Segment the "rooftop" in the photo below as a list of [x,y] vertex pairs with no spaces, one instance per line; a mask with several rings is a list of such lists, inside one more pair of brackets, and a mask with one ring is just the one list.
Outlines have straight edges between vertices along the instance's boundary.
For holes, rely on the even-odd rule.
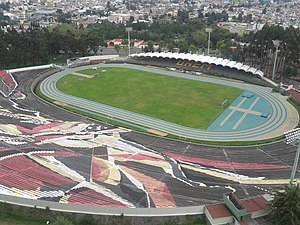
[[218,203],[220,204],[208,205],[207,204],[206,208],[209,212],[212,218],[214,219],[228,217],[232,217],[232,214],[225,205],[224,203]]
[[248,213],[251,213],[259,211],[264,210],[270,207],[270,203],[263,197],[261,196],[259,197],[253,198],[241,200],[241,202],[245,208],[246,208]]

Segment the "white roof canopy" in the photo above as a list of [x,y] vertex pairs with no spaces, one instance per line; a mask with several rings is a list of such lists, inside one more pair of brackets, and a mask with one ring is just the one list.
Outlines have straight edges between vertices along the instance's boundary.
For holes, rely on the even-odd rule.
[[186,53],[173,53],[169,52],[165,53],[165,52],[160,53],[156,52],[150,52],[146,53],[142,53],[132,54],[131,57],[147,57],[154,58],[152,57],[158,58],[162,58],[177,59],[186,60],[204,63],[219,65],[226,67],[226,66],[234,69],[241,70],[252,73],[253,75],[257,75],[261,77],[263,77],[263,72],[254,68],[239,62],[233,61],[226,59],[208,56],[194,54]]

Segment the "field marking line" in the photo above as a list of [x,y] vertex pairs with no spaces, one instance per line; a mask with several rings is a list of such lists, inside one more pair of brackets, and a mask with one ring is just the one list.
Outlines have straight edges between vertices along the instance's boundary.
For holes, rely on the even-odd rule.
[[257,116],[261,116],[262,114],[261,112],[255,111],[248,109],[239,108],[234,106],[230,106],[229,109],[235,110],[241,112],[255,115]]
[[243,115],[238,121],[233,128],[233,129],[237,129],[242,122],[246,117],[252,110],[252,109],[260,99],[260,97],[257,97],[253,103],[251,105],[244,113]]
[[[234,108],[221,123],[220,126],[222,127],[227,121],[236,111]],[[237,108],[238,108],[245,102],[246,98],[243,98],[236,107]]]

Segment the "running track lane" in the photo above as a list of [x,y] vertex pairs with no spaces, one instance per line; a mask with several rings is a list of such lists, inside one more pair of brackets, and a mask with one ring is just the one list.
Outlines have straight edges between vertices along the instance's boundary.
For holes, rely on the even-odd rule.
[[218,84],[235,87],[255,93],[264,98],[271,105],[273,113],[271,115],[265,123],[259,126],[241,131],[217,132],[202,130],[183,126],[147,116],[99,103],[69,95],[62,93],[55,87],[58,80],[67,75],[74,72],[95,67],[95,65],[74,68],[65,70],[57,73],[47,78],[41,83],[40,88],[43,94],[49,98],[93,112],[139,125],[182,137],[199,140],[220,141],[248,141],[268,139],[274,137],[282,135],[284,132],[294,128],[298,124],[299,116],[295,108],[286,102],[285,98],[277,93],[272,93],[270,88],[226,80],[185,74],[153,68],[127,64],[98,64],[98,68],[112,67],[117,68],[127,68],[134,69],[156,73],[164,75]]

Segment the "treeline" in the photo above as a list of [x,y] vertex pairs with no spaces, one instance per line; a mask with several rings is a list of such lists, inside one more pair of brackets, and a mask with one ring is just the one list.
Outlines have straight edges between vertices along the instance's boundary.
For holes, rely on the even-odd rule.
[[[132,39],[139,39],[151,43],[146,50],[153,51],[153,44],[159,45],[160,49],[166,48],[170,51],[174,50],[174,48],[178,48],[180,52],[195,52],[200,49],[207,47],[208,35],[204,30],[208,27],[206,23],[200,19],[195,19],[184,22],[180,20],[165,20],[163,19],[154,21],[151,25],[141,22],[129,24],[133,29],[130,35]],[[113,24],[105,22],[88,26],[87,27],[103,39],[123,38],[127,38],[127,34],[125,31],[125,25],[121,24]],[[213,24],[213,31],[211,35],[211,47],[215,49],[219,42],[222,43],[230,43],[232,39],[239,40],[238,35],[230,33],[229,31]]]
[[248,63],[261,69],[267,74],[271,74],[273,69],[272,67],[274,62],[275,53],[276,49],[273,43],[274,40],[279,40],[280,44],[278,47],[278,58],[276,66],[276,73],[280,76],[277,78],[284,77],[290,77],[295,76],[299,73],[300,65],[300,29],[289,27],[285,29],[280,26],[271,26],[265,25],[262,30],[255,33],[251,33],[243,38],[247,45],[244,49],[244,56],[247,60]]
[[[278,26],[271,26],[265,25],[262,30],[255,33],[253,32],[240,36],[230,33],[229,31],[214,24],[209,27],[213,29],[211,36],[211,49],[218,49],[219,55],[218,56],[249,64],[259,69],[263,70],[266,75],[270,77],[273,71],[273,66],[275,54],[275,48],[272,41],[277,39],[281,41],[278,53],[278,58],[276,66],[276,75],[281,78],[297,76],[300,68],[300,29],[291,27],[285,28]],[[158,51],[165,49],[173,52],[176,47],[180,52],[203,53],[208,44],[208,34],[204,31],[208,26],[206,22],[200,19],[194,19],[182,21],[180,17],[176,20],[167,20],[163,19],[154,21],[151,25],[144,23],[137,23],[129,24],[133,29],[131,36],[132,39],[141,39],[147,41],[149,45],[143,50],[148,51],[154,51],[154,45],[159,45]],[[95,24],[88,27],[90,29],[103,39],[108,38],[126,38],[125,25],[119,24],[101,23],[103,24]],[[239,15],[241,21],[243,19],[243,14]],[[244,20],[252,20],[247,17]]]
[[[86,29],[81,25],[77,26],[70,24],[59,25],[54,28],[41,28],[34,23],[29,29],[18,32],[13,28],[6,31],[0,30],[0,67],[14,67],[49,63],[54,59],[63,59],[82,56],[96,52],[99,46],[107,47],[107,42],[112,39],[120,38],[127,39],[126,25],[106,22],[89,25]],[[211,36],[211,49],[217,49],[218,56],[249,64],[264,71],[264,73],[270,76],[272,72],[275,53],[275,49],[272,40],[278,39],[282,41],[279,47],[278,58],[276,69],[276,73],[281,77],[290,77],[295,76],[299,73],[300,63],[300,29],[290,27],[285,29],[279,26],[269,26],[265,25],[261,31],[242,36],[230,33],[229,31],[216,25],[212,25],[208,27],[213,29]],[[160,51],[164,50],[184,52],[198,53],[202,54],[207,46],[208,40],[208,33],[205,31],[208,26],[206,22],[200,19],[192,19],[184,22],[179,19],[170,21],[170,20],[155,20],[151,25],[142,22],[127,24],[133,28],[130,35],[132,39],[140,39],[146,41],[147,45],[144,51]],[[155,44],[159,49],[154,49]]]
[[[127,38],[124,24],[117,24],[106,22],[90,25],[86,29],[81,26],[76,26],[72,24],[67,24],[59,25],[54,28],[40,28],[37,24],[33,24],[29,29],[19,32],[13,27],[5,31],[0,29],[0,67],[13,67],[48,63],[54,59],[64,59],[72,57],[77,57],[86,55],[92,52],[96,52],[99,46],[107,47],[107,42],[112,39],[119,38]],[[202,20],[189,21],[185,23],[178,21],[171,21],[164,20],[157,21],[150,25],[143,23],[130,24],[133,28],[131,34],[131,38],[145,40],[150,45],[144,50],[153,51],[154,44],[158,44],[160,49],[167,48],[171,51],[178,47],[180,52],[196,52],[200,49],[204,49],[207,44],[208,34],[204,31],[207,26]],[[211,38],[211,44],[212,48],[218,45],[219,40],[223,43],[228,43],[233,38],[237,38],[237,35],[230,33],[226,30],[215,26]]]
[[13,28],[9,29],[5,32],[0,30],[0,67],[16,67],[20,66],[44,64],[48,63],[54,59],[63,59],[75,56],[81,56],[87,54],[87,50],[95,48],[98,44],[98,37],[91,32],[85,29],[80,29],[71,25],[60,25],[52,29],[40,28],[32,28],[18,32]]

